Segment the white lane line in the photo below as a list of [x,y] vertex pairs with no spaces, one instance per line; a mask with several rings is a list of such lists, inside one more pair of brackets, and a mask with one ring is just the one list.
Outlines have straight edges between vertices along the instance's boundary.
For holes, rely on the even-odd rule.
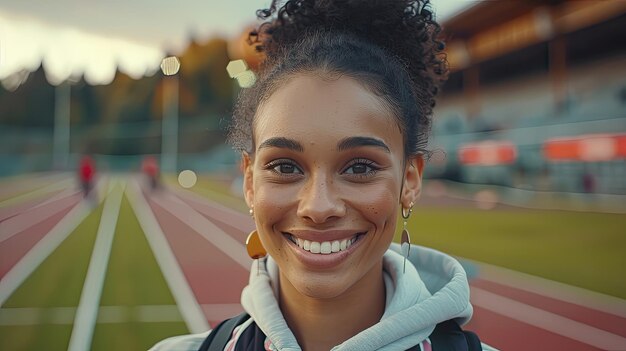
[[[97,311],[97,323],[123,323],[134,322],[147,323],[170,322],[184,322],[177,305],[139,305],[135,306],[100,306]],[[51,307],[49,308],[6,308],[0,309],[0,326],[19,326],[49,324],[56,324],[69,325],[75,322],[77,311],[77,307]],[[213,305],[201,305],[204,307],[211,309]],[[230,316],[240,313],[241,306],[238,311]]]
[[69,344],[68,350],[73,351],[90,350],[94,330],[98,313],[99,305],[112,246],[125,185],[124,182],[116,181],[112,181],[109,187],[110,195],[106,198],[90,262],[81,295],[75,318],[72,332]]
[[74,200],[69,197],[73,196],[76,193],[68,193],[65,198],[57,199],[54,204],[49,201],[46,202],[51,206],[45,206],[45,204],[40,204],[19,214],[0,222],[0,244],[26,229],[36,225],[76,204],[79,200]]
[[12,218],[20,215],[25,212],[34,210],[47,205],[52,202],[55,202],[59,200],[64,199],[78,193],[80,191],[72,188],[68,188],[60,192],[43,201],[30,206],[24,206],[24,204],[19,204],[5,209],[0,215],[0,224]]
[[204,207],[211,207],[214,213],[216,212],[220,219],[235,228],[245,233],[254,229],[254,223],[249,216],[240,212],[203,197],[189,190],[172,189],[177,195],[185,200]]
[[72,185],[72,183],[75,181],[71,179],[64,179],[54,183],[16,196],[0,201],[0,208],[29,199],[35,198],[44,194],[55,191],[64,189]]
[[52,202],[54,202],[58,200],[63,199],[78,193],[82,191],[74,187],[68,187],[55,194],[49,198],[27,209],[30,210],[35,209],[46,205]]
[[141,322],[184,322],[177,305],[161,305],[153,306],[145,305],[143,306],[135,306],[133,313],[134,320]]
[[246,252],[244,244],[231,237],[214,224],[191,207],[178,198],[169,193],[160,193],[152,199],[161,207],[183,221],[195,231],[232,259],[246,270],[250,270],[251,261]]
[[13,318],[21,324],[13,324],[16,325],[31,325],[44,324],[65,325],[73,323],[76,308],[72,307],[57,307],[55,308],[50,308],[46,309],[38,308],[31,308],[30,311],[24,311],[25,313],[16,308],[14,309],[0,310],[0,316],[5,317],[0,319],[0,323],[3,325],[12,325],[9,318]]
[[80,190],[73,188],[68,188],[56,194],[52,197],[48,199],[43,202],[36,205],[28,209],[32,210],[46,205],[52,202],[55,202],[62,199],[72,196],[81,192]]
[[21,193],[30,192],[58,181],[68,178],[68,173],[53,173],[55,174],[39,175],[18,175],[0,180],[0,198],[4,198],[6,199],[17,196]]
[[555,314],[490,292],[476,287],[471,287],[471,300],[474,305],[504,316],[566,337],[604,350],[626,350],[626,338]]
[[[75,229],[93,210],[94,206],[88,201],[83,200],[78,204],[62,219],[38,242],[21,259],[0,281],[0,307],[4,304],[10,296],[27,278]],[[103,186],[104,180],[97,185]]]
[[478,266],[479,271],[478,278],[544,296],[569,303],[592,309],[624,318],[626,318],[626,300],[562,283],[520,272],[480,262],[458,257],[462,259]]
[[198,333],[203,332],[209,329],[209,325],[196,298],[189,285],[162,230],[141,191],[136,179],[129,180],[127,191],[127,197],[152,250],[158,264],[173,295],[175,301],[178,306],[188,328],[191,333]]

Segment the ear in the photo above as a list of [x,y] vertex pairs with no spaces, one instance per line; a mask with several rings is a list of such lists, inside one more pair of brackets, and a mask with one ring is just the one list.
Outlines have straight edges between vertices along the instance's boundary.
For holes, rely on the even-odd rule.
[[416,203],[421,193],[422,183],[422,177],[424,165],[424,159],[422,155],[416,155],[409,158],[405,167],[404,176],[404,182],[401,197],[401,205],[405,208],[411,207],[411,203]]
[[242,160],[243,182],[243,193],[247,204],[249,208],[252,208],[254,203],[254,198],[253,175],[253,162],[252,158],[248,153],[244,152],[242,155]]

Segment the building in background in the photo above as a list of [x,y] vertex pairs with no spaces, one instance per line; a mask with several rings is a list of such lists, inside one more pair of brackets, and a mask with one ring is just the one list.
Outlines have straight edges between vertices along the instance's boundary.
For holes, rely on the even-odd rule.
[[587,191],[626,194],[626,2],[622,1],[481,1],[443,23],[450,74],[435,112],[434,134],[432,148],[436,151],[427,176],[446,178],[463,182],[497,184],[531,189],[576,192]]

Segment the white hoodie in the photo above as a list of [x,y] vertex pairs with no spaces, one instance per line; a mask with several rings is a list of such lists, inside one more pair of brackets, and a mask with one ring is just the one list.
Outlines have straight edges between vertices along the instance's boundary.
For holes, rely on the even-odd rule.
[[[385,311],[380,321],[374,325],[333,348],[332,351],[406,350],[420,343],[430,335],[438,323],[453,319],[463,326],[472,316],[472,307],[469,301],[469,287],[466,274],[460,263],[453,258],[433,249],[412,245],[406,270],[403,274],[403,259],[399,245],[394,243],[383,257],[383,264],[386,293],[386,302]],[[241,298],[243,307],[271,342],[276,350],[287,351],[301,351],[296,339],[288,327],[278,305],[278,268],[275,262],[270,258],[255,261],[251,270],[249,285],[244,288]],[[151,351],[197,350],[209,332],[167,339],[156,345]],[[259,271],[257,276],[257,263]]]

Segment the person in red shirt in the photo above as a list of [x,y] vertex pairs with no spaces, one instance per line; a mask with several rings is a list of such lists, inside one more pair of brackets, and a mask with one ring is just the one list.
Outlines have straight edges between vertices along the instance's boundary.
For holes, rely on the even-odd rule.
[[86,155],[81,158],[79,165],[79,178],[83,192],[85,197],[89,196],[91,189],[92,191],[96,171],[95,168],[95,163],[91,157]]
[[153,156],[148,156],[143,159],[142,165],[142,172],[147,176],[151,189],[153,190],[159,187],[159,167],[156,158]]

